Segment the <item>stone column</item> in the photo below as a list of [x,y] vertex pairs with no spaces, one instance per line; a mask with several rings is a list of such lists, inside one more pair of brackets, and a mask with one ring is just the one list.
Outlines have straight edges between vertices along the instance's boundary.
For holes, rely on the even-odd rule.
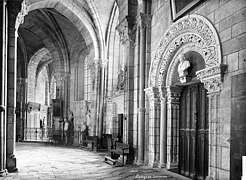
[[102,136],[103,132],[103,126],[104,122],[103,124],[104,111],[103,113],[104,107],[104,97],[105,93],[104,95],[105,85],[105,71],[107,67],[107,65],[108,59],[107,61],[106,59],[101,61],[101,75],[100,90],[100,97],[99,101],[100,99],[99,107],[100,105],[99,114],[100,129],[99,133],[100,131],[100,137]]
[[176,169],[178,166],[178,149],[179,141],[178,143],[179,129],[179,116],[180,94],[181,90],[178,88],[174,88],[168,87],[167,90],[167,95],[168,99],[167,104],[167,166],[166,164],[167,169]]
[[6,29],[6,4],[5,0],[0,2],[0,26],[1,24],[0,33],[1,37],[0,39],[0,43],[2,48],[0,50],[0,62],[1,74],[0,79],[1,83],[0,90],[1,95],[0,98],[0,176],[5,174],[6,170],[6,144],[6,135],[5,137],[6,129],[6,81],[6,62],[7,64],[6,55],[6,44],[7,46],[6,39],[7,32]]
[[[96,110],[96,121],[98,122],[97,131],[97,135],[99,139],[99,143],[98,145],[100,145],[100,143],[101,138],[103,133],[103,122],[101,118],[100,103],[100,92],[101,84],[102,76],[101,78],[102,72],[102,63],[101,59],[99,59],[95,58],[94,61],[95,75],[94,90],[95,94]],[[99,146],[99,150],[100,148],[100,146]]]
[[16,164],[15,151],[16,129],[16,116],[15,112],[16,108],[16,98],[17,64],[17,31],[20,24],[21,23],[23,23],[27,10],[26,11],[25,0],[22,4],[22,0],[11,1],[11,0],[7,2],[8,16],[8,53],[7,58],[8,62],[7,69],[8,73],[7,98],[7,168],[9,172],[13,172],[17,171]]
[[[87,63],[87,65],[91,80],[91,91],[89,99],[90,102],[94,104],[94,108],[91,109],[91,119],[93,119],[93,128],[91,129],[92,133],[90,131],[90,135],[95,135],[99,137],[100,136],[101,138],[102,129],[102,125],[103,124],[99,123],[99,116],[100,118],[99,112],[100,114],[99,107],[99,87],[101,68],[101,60],[97,58],[95,58],[88,56]],[[100,126],[100,130],[99,128]]]
[[160,93],[160,97],[161,103],[160,101],[161,106],[160,115],[160,159],[159,166],[160,168],[165,167],[166,167],[167,159],[167,111],[166,93],[164,88],[160,87],[162,88],[159,88]]
[[18,91],[17,102],[19,103],[19,107],[16,107],[19,109],[16,109],[16,114],[18,114],[20,115],[16,117],[17,125],[15,126],[20,127],[16,129],[16,131],[17,137],[19,134],[19,138],[23,140],[24,138],[24,127],[25,111],[25,80],[27,79],[20,77],[18,77],[17,80],[17,93]]
[[145,90],[145,91],[149,98],[149,142],[149,165],[152,167],[157,167],[159,162],[160,148],[160,106],[159,89],[157,88],[151,87],[146,89]]
[[144,91],[145,87],[145,74],[146,66],[145,68],[146,62],[146,32],[148,28],[150,28],[151,19],[150,15],[141,12],[137,18],[137,23],[139,27],[140,31],[140,53],[139,51],[140,57],[140,67],[139,94],[139,113],[138,120],[139,118],[138,129],[138,164],[143,164],[144,162],[144,156],[145,128],[145,95]]
[[64,78],[63,84],[64,90],[64,99],[63,97],[64,101],[64,107],[63,116],[66,118],[68,115],[69,105],[68,107],[69,100],[68,102],[69,98],[69,93],[70,95],[69,90],[70,90],[69,85],[70,79],[70,75],[69,73],[65,73]]
[[220,156],[221,151],[220,150],[218,147],[219,143],[219,137],[220,139],[219,132],[219,107],[219,103],[220,93],[213,92],[209,94],[208,93],[209,103],[209,111],[208,109],[209,119],[209,162],[208,167],[209,165],[209,171],[208,176],[212,178],[213,179],[219,179],[218,169],[218,162],[220,162],[221,154]]
[[127,143],[131,145],[133,144],[133,121],[134,107],[133,109],[134,101],[134,54],[135,34],[134,23],[134,18],[130,17],[131,16],[126,16],[119,24],[116,28],[118,31],[120,36],[120,40],[123,45],[124,45],[125,50],[125,54],[124,75],[125,82],[124,91],[124,117],[123,128],[124,126],[123,133],[123,139],[124,143]]

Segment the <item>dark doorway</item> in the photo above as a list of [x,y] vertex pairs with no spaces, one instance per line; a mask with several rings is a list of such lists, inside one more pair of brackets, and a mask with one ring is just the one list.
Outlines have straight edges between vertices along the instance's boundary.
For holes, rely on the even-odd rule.
[[179,170],[182,175],[195,179],[205,179],[208,174],[208,115],[207,111],[208,107],[208,101],[206,89],[204,87],[202,83],[199,83],[187,86],[183,89],[181,96],[180,122],[180,139],[179,146],[180,144],[179,155]]

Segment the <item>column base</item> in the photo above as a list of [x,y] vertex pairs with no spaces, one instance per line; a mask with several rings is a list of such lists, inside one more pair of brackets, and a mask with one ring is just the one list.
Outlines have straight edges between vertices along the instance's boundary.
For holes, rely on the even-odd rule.
[[149,164],[148,165],[153,168],[157,168],[159,163],[156,161],[149,161]]
[[136,165],[142,166],[145,165],[144,161],[142,160],[137,160]]
[[170,170],[173,169],[177,169],[178,168],[178,164],[176,163],[167,163],[166,168],[166,169]]
[[166,168],[166,163],[159,163],[158,167],[161,168]]
[[0,177],[4,177],[4,176],[8,175],[8,173],[7,169],[0,171]]
[[17,172],[18,170],[16,166],[16,159],[14,155],[11,155],[7,156],[7,168],[8,172],[11,172],[9,173],[13,172]]

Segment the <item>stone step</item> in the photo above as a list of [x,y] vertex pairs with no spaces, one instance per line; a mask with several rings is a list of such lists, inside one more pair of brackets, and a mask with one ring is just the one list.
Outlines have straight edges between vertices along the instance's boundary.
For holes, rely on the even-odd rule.
[[105,156],[105,161],[103,161],[111,165],[116,165],[117,161],[117,159],[112,159],[111,157],[107,156]]

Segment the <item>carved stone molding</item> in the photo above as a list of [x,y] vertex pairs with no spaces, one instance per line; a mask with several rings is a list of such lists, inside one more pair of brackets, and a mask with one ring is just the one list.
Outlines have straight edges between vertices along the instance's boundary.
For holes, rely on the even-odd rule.
[[149,99],[149,104],[152,105],[159,105],[160,103],[160,96],[159,89],[155,87],[151,87],[144,89],[144,90]]
[[225,65],[217,65],[219,66],[215,66],[210,68],[203,69],[199,71],[196,72],[197,78],[200,79],[202,80],[200,81],[202,81],[207,78],[209,78],[213,76],[219,75],[223,75],[225,71],[226,67]]
[[134,27],[134,22],[135,24],[134,18],[130,17],[131,16],[127,16],[118,24],[120,25],[117,25],[116,29],[119,33],[120,37],[120,40],[123,45],[125,45],[129,44],[129,41],[135,41],[136,33],[136,29]]
[[153,60],[152,61],[150,69],[149,86],[165,86],[166,81],[164,81],[169,65],[176,53],[178,51],[186,46],[194,46],[197,52],[201,54],[204,59],[206,67],[207,68],[219,65],[221,64],[221,50],[220,43],[217,32],[211,23],[205,18],[199,15],[190,15],[180,19],[169,28],[164,35],[158,47]]
[[152,16],[148,14],[142,13],[140,13],[136,18],[136,23],[141,29],[144,28],[149,29],[151,28],[151,24]]

